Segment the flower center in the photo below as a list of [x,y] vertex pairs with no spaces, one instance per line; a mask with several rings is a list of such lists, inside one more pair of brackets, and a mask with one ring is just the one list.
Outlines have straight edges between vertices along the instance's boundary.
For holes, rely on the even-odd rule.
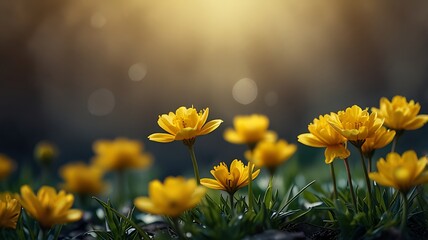
[[406,181],[410,178],[410,174],[409,170],[403,167],[399,167],[394,171],[394,175],[397,180],[401,182]]

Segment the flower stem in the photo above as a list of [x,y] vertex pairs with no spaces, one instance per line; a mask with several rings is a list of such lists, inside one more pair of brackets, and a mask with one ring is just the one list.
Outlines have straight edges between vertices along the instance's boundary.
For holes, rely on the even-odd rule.
[[230,202],[231,208],[232,214],[234,210],[234,193],[229,193]]
[[369,212],[371,209],[372,201],[371,186],[370,180],[369,178],[367,169],[364,156],[361,147],[359,147],[359,150],[364,173],[367,187],[367,192],[368,202]]
[[357,203],[355,193],[353,187],[351,175],[350,169],[348,161],[347,157],[346,159],[345,157],[344,161],[347,173],[349,186],[350,188],[351,195],[354,207],[356,212],[358,211],[357,207]]
[[252,191],[252,174],[253,164],[250,159],[250,161],[248,167],[249,168],[248,173],[249,174],[248,179],[249,180],[248,187],[248,195],[249,207],[249,211],[253,211],[253,196],[254,198]]
[[334,198],[335,199],[337,199],[338,195],[337,190],[337,185],[336,180],[334,167],[333,162],[331,162],[330,167],[330,171],[332,178],[333,182]]
[[181,239],[185,240],[186,238],[183,234],[179,225],[179,218],[177,217],[173,217],[172,220],[174,227],[179,238],[180,239]]
[[116,201],[117,207],[123,207],[124,202],[123,202],[126,197],[126,186],[125,173],[123,170],[119,170],[116,177],[117,181],[116,180],[117,187],[116,185],[117,190]]
[[364,173],[367,186],[368,190],[370,193],[371,196],[371,186],[370,181],[368,175],[367,167],[365,163],[365,159],[361,148],[359,148],[360,155],[361,161],[363,168]]
[[198,167],[193,144],[188,144],[189,153],[190,153],[193,166],[195,177],[198,185],[200,185],[200,179]]
[[407,197],[405,192],[401,192],[401,195],[403,203],[402,216],[402,220],[400,226],[401,233],[403,233],[407,225],[408,203]]
[[391,152],[395,152],[397,143],[399,138],[400,138],[400,137],[404,132],[404,130],[396,130],[396,134],[395,135],[392,143]]
[[270,172],[270,177],[267,189],[265,193],[264,202],[265,200],[265,205],[267,209],[271,209],[273,204],[272,202],[273,194],[273,182],[274,172],[272,169]]

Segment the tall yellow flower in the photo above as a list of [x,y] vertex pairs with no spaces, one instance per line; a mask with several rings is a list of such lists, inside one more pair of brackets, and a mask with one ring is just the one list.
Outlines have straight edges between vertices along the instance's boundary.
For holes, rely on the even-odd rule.
[[394,130],[388,130],[384,127],[382,127],[377,131],[376,131],[374,136],[371,138],[367,138],[361,148],[364,155],[368,157],[371,156],[374,151],[374,150],[382,148],[389,144],[394,138],[394,137],[396,133]]
[[385,125],[390,128],[396,130],[414,130],[420,128],[428,122],[428,115],[424,114],[418,115],[421,107],[419,103],[417,103],[413,100],[407,101],[405,97],[397,95],[393,97],[391,101],[384,97],[380,99],[380,109],[374,107],[370,110],[377,113],[379,117],[384,118],[385,120]]
[[402,156],[395,152],[389,153],[386,157],[386,161],[382,158],[377,162],[377,166],[378,172],[373,172],[369,173],[369,177],[376,182],[381,185],[392,187],[402,192],[406,193],[414,186],[428,182],[428,171],[424,171],[428,161],[426,155],[418,160],[416,153],[412,150],[408,151],[404,152]]
[[13,161],[8,157],[6,155],[0,154],[0,181],[4,179],[10,175],[13,170],[15,166]]
[[223,121],[219,119],[213,120],[206,122],[208,117],[209,112],[209,108],[204,109],[198,113],[196,109],[192,107],[188,108],[183,106],[178,108],[175,113],[171,112],[168,114],[162,114],[158,120],[158,125],[168,133],[156,133],[149,135],[149,139],[153,141],[158,142],[166,143],[171,142],[175,140],[194,140],[198,136],[205,135],[215,130]]
[[18,200],[8,193],[4,193],[0,194],[0,228],[10,228],[15,229],[21,210],[21,205],[20,205]]
[[339,111],[337,115],[332,116],[329,121],[331,125],[336,131],[342,135],[352,143],[358,147],[362,147],[361,146],[367,138],[374,137],[376,131],[381,127],[383,123],[383,119],[378,118],[376,113],[369,114],[367,109],[363,110],[357,105],[353,105],[352,107],[348,107],[345,111]]
[[83,212],[77,209],[69,209],[73,206],[74,198],[72,194],[67,194],[62,190],[58,192],[53,188],[49,186],[43,186],[38,190],[37,197],[28,185],[21,186],[20,202],[22,206],[30,216],[37,220],[43,229],[48,229],[57,224],[63,224],[77,221],[81,219]]
[[228,128],[224,133],[224,137],[228,142],[236,144],[246,144],[254,147],[256,143],[262,140],[272,140],[276,139],[276,133],[268,130],[269,124],[269,120],[267,116],[258,114],[254,114],[250,115],[236,116],[233,121],[234,129]]
[[328,121],[332,118],[337,118],[337,114],[335,113],[323,115],[325,116],[320,115],[318,119],[316,117],[308,126],[309,133],[300,134],[298,137],[299,142],[308,146],[315,147],[325,147],[325,163],[328,164],[332,163],[335,158],[339,158],[344,159],[349,157],[350,153],[346,146],[346,138],[334,130]]
[[[297,146],[294,144],[289,144],[284,140],[280,140],[276,142],[272,141],[262,141],[258,143],[253,151],[253,154],[251,158],[254,164],[258,167],[266,167],[272,174],[276,168],[285,161],[289,159],[297,150]],[[248,151],[247,154],[251,154]]]
[[74,163],[70,163],[63,166],[60,170],[60,175],[65,181],[62,188],[68,191],[80,194],[91,195],[97,195],[101,193],[106,189],[106,185],[102,180],[104,173],[102,169],[94,165],[87,165],[82,162],[78,162]]
[[142,211],[158,215],[164,215],[172,217],[178,217],[185,211],[193,208],[199,203],[206,192],[205,188],[197,185],[195,179],[191,179],[187,180],[182,177],[167,177],[163,184],[158,180],[154,180],[149,183],[149,197],[137,197],[134,201],[135,206]]
[[[237,190],[249,184],[249,173],[250,167],[244,165],[239,159],[234,159],[230,165],[230,172],[227,166],[224,162],[222,162],[212,170],[210,172],[214,177],[216,179],[205,178],[201,179],[201,184],[207,187],[212,189],[223,190],[233,195]],[[252,179],[255,179],[259,175],[260,171],[259,169],[254,172],[254,165],[252,168]]]
[[93,159],[94,164],[108,171],[122,171],[126,169],[144,168],[148,167],[152,163],[152,159],[151,155],[143,152],[143,146],[142,142],[136,140],[132,140],[124,138],[118,138],[114,140],[99,140],[94,143],[93,148],[96,155]]

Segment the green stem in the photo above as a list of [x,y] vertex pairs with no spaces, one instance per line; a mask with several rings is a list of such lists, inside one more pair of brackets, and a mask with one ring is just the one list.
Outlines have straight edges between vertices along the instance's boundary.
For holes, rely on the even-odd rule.
[[47,240],[49,235],[49,233],[48,235],[50,229],[48,228],[43,228],[42,226],[40,233],[40,239],[45,240]]
[[272,203],[273,187],[273,183],[274,171],[270,171],[270,177],[267,190],[267,196],[265,198],[265,206],[269,209],[271,209],[273,204]]
[[400,138],[400,137],[404,132],[404,130],[396,130],[396,134],[395,135],[392,143],[391,152],[395,152],[397,143],[399,138]]
[[193,166],[195,177],[198,185],[200,185],[200,179],[198,167],[196,158],[194,149],[193,144],[185,144],[188,146],[189,152],[190,153]]
[[368,175],[367,167],[365,161],[365,160],[361,147],[359,148],[361,163],[362,164],[365,177],[366,183],[369,193],[370,196],[371,194],[371,186],[370,181]]
[[234,211],[234,193],[229,193],[230,200],[231,210],[232,214]]
[[330,170],[333,182],[334,198],[335,199],[337,199],[338,195],[337,190],[337,185],[336,180],[334,166],[332,161],[330,165]]
[[406,193],[402,192],[401,193],[403,204],[402,215],[402,219],[400,227],[401,233],[403,233],[407,225],[408,203],[408,202],[407,198]]
[[117,203],[117,207],[122,207],[124,199],[126,199],[125,195],[126,193],[126,185],[125,174],[123,170],[119,170],[117,173],[117,183],[116,181],[117,187],[117,193],[116,197]]
[[361,164],[362,164],[365,177],[365,179],[367,187],[367,193],[369,202],[368,200],[369,211],[371,208],[372,197],[371,190],[371,185],[370,180],[369,178],[367,169],[364,156],[361,147],[359,147],[360,156],[361,160]]
[[248,165],[249,170],[248,171],[249,176],[248,177],[248,182],[249,180],[248,187],[248,197],[249,207],[249,211],[253,211],[253,199],[252,184],[252,172],[253,164],[250,159],[250,161]]
[[250,153],[250,158],[252,158],[247,160],[249,160],[248,169],[249,167],[248,175],[249,173],[248,179],[249,183],[248,184],[248,197],[249,207],[249,211],[253,211],[253,204],[254,198],[252,190],[252,176],[253,170],[252,172],[253,166],[252,159],[253,155],[253,151],[255,148],[257,143],[249,143],[248,146],[249,149],[251,154]]
[[349,165],[347,157],[346,159],[345,157],[344,161],[347,173],[349,186],[353,203],[355,210],[355,212],[358,212],[357,203],[355,193],[353,187],[351,174]]
[[177,217],[173,217],[172,220],[173,224],[177,234],[179,237],[179,239],[181,239],[185,240],[186,238],[183,234],[180,227],[178,219],[179,221],[179,218]]

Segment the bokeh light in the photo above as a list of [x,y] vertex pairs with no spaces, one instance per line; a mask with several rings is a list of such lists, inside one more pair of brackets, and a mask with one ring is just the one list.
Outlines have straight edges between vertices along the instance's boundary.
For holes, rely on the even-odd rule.
[[95,28],[102,28],[107,22],[107,20],[101,13],[97,12],[93,14],[91,18],[91,26]]
[[245,78],[238,80],[234,85],[232,91],[233,98],[239,103],[246,105],[252,103],[257,97],[258,93],[258,89],[257,85],[254,80],[253,80],[249,78]]
[[147,68],[144,64],[140,63],[136,63],[132,65],[131,65],[130,69],[129,67],[128,74],[129,78],[133,81],[139,81],[143,80],[147,73]]

